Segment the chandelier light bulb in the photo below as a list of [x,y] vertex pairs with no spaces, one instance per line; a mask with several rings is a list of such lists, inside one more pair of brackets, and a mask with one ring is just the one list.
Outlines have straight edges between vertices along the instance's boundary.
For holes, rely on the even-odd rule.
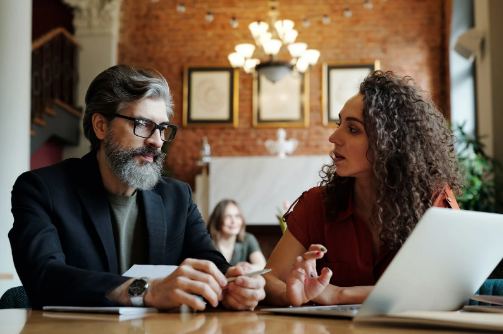
[[239,25],[239,23],[235,17],[233,17],[230,22],[231,27],[233,28],[237,28]]
[[278,33],[279,37],[283,39],[285,33],[293,29],[294,25],[294,22],[291,20],[279,20],[275,22],[274,25]]
[[326,25],[330,24],[331,22],[331,20],[329,16],[328,15],[324,15],[322,19],[322,23]]
[[348,8],[346,8],[343,13],[344,17],[348,18],[352,16],[352,13],[350,9]]
[[303,19],[302,25],[306,28],[310,27],[311,23],[310,22],[306,17],[305,19]]
[[228,55],[228,59],[231,64],[232,67],[234,68],[238,68],[244,66],[245,63],[245,59],[241,54],[237,53],[232,53]]
[[258,40],[261,46],[262,45],[263,45],[272,38],[272,34],[268,32],[265,32],[259,36]]
[[309,66],[309,65],[308,61],[303,58],[299,58],[296,64],[296,67],[299,72],[304,73],[306,72]]
[[183,3],[179,4],[178,4],[176,8],[177,12],[179,13],[183,13],[187,10],[186,9]]
[[255,59],[255,58],[253,59],[248,59],[246,60],[244,65],[243,68],[244,69],[246,73],[251,73],[260,62],[259,59]]
[[214,18],[211,12],[207,12],[207,14],[205,15],[205,19],[207,22],[211,22],[215,19]]
[[271,55],[274,56],[278,54],[280,49],[282,45],[282,43],[280,40],[276,39],[272,39],[263,44],[264,51],[267,55]]
[[373,8],[373,5],[370,0],[366,0],[364,4],[364,6],[365,8],[370,10],[371,9]]
[[290,44],[294,43],[298,35],[298,31],[294,29],[291,29],[284,34],[283,39],[283,44],[287,45]]
[[244,69],[245,73],[249,74],[253,72],[255,68],[253,67],[247,67],[246,65],[244,66],[243,67],[243,71]]
[[244,43],[240,44],[235,47],[235,51],[240,54],[245,58],[247,59],[251,58],[256,47],[255,46],[255,45],[248,43]]
[[257,38],[268,30],[269,26],[267,23],[260,21],[254,21],[256,22],[252,22],[249,26],[249,29],[251,32],[254,39],[258,39]]
[[307,48],[307,44],[305,43],[294,43],[287,46],[288,49],[292,58],[300,58],[306,50]]
[[314,66],[317,62],[320,56],[320,51],[313,49],[308,49],[302,54],[302,58],[306,60],[311,66]]
[[260,64],[260,60],[256,58],[252,58],[254,59],[250,59],[246,60],[245,65],[247,66],[251,66],[255,67],[256,65]]

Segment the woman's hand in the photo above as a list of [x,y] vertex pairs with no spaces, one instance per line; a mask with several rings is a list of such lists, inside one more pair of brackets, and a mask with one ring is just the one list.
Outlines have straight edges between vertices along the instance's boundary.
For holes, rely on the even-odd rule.
[[326,252],[326,248],[322,245],[311,245],[307,252],[302,255],[297,257],[293,265],[293,267],[286,281],[287,297],[292,305],[298,306],[307,302],[317,297],[327,286],[329,284],[332,273],[330,269],[326,267],[322,269],[320,277],[318,275],[316,269],[316,260],[323,258],[323,257]]

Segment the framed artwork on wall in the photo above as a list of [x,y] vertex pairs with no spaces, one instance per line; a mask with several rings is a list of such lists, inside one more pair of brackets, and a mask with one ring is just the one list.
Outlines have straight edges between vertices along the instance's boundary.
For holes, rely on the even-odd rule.
[[183,127],[237,127],[239,114],[239,71],[231,67],[217,66],[189,65],[184,67],[183,106]]
[[309,127],[309,72],[307,71],[304,75],[300,75],[291,71],[280,80],[274,83],[270,81],[262,74],[254,73],[253,84],[253,127]]
[[359,63],[324,63],[322,71],[322,115],[323,125],[328,127],[335,126],[339,119],[339,113],[347,100],[351,97],[358,93],[360,84],[367,75],[375,70],[381,69],[379,60],[372,61]]

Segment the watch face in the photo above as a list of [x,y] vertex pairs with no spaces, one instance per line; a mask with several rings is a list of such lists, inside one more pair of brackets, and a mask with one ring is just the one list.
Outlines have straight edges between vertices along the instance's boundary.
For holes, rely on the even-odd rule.
[[138,296],[142,294],[146,289],[147,283],[147,281],[142,279],[137,279],[133,281],[129,287],[129,294],[132,296]]

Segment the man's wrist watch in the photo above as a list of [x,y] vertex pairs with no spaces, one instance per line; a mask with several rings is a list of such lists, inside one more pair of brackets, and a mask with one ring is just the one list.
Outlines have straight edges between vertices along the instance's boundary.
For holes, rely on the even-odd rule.
[[144,306],[144,297],[146,293],[149,286],[148,284],[148,280],[145,276],[141,278],[135,279],[130,285],[128,289],[128,293],[130,297],[131,302],[133,306]]

